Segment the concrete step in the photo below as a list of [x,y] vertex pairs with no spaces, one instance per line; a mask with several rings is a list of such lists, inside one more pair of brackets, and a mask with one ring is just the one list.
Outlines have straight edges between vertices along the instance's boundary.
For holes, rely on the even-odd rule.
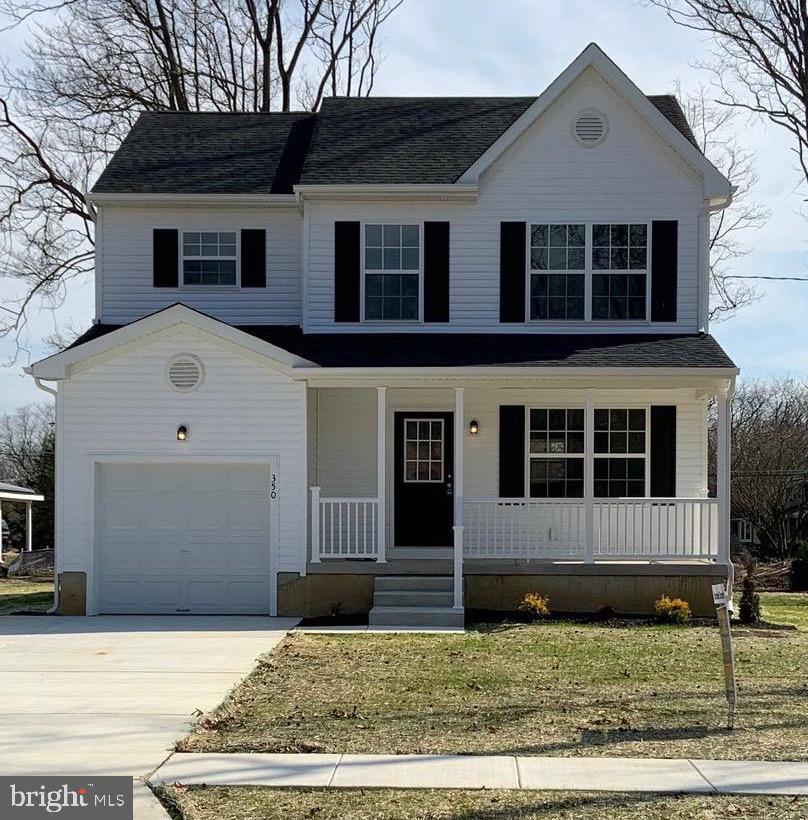
[[380,575],[375,577],[374,587],[375,591],[401,591],[410,590],[453,591],[453,579],[448,576],[392,576]]
[[454,609],[450,607],[396,607],[392,606],[374,607],[369,614],[369,626],[428,627],[447,627],[462,628],[464,624],[464,611],[460,609]]
[[408,590],[375,590],[373,600],[374,606],[381,607],[451,607],[453,602],[453,591],[410,589]]

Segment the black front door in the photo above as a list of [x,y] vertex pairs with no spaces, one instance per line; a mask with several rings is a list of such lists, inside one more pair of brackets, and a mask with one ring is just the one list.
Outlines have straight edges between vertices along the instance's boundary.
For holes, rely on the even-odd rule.
[[453,542],[453,417],[453,413],[411,412],[395,414],[394,479],[394,515],[395,547],[449,547]]

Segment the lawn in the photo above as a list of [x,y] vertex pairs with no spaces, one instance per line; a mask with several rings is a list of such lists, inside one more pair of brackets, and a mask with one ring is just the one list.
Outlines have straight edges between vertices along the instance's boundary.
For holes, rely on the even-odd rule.
[[697,796],[673,796],[572,792],[465,791],[445,790],[310,790],[237,787],[233,788],[206,788],[166,789],[164,794],[186,820],[301,820],[306,817],[321,820],[496,820],[653,820],[722,820],[726,818],[776,818],[780,820],[802,820],[808,811],[808,799],[783,797]]
[[0,615],[6,615],[18,613],[44,612],[53,604],[53,580],[18,578],[0,578]]
[[736,731],[727,732],[719,634],[716,627],[615,626],[559,620],[533,625],[483,626],[464,635],[386,634],[292,634],[273,654],[266,657],[215,713],[203,717],[194,732],[178,744],[183,751],[311,751],[361,753],[513,753],[533,755],[613,755],[653,757],[808,759],[808,596],[770,593],[763,598],[767,620],[802,625],[802,630],[734,628],[740,699]]

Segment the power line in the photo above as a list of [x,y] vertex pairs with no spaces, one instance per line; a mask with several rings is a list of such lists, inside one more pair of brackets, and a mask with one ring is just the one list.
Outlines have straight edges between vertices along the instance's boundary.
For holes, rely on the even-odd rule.
[[775,276],[755,275],[730,275],[722,277],[723,280],[734,279],[770,280],[775,281],[793,281],[808,282],[808,277]]

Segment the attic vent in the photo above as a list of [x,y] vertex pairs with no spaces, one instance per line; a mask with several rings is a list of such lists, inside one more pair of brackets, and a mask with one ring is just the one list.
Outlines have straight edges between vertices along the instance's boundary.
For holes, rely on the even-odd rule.
[[573,122],[572,131],[574,137],[579,144],[587,147],[591,147],[597,145],[605,139],[608,128],[607,121],[604,115],[599,111],[592,109],[587,109],[579,114]]
[[204,377],[204,368],[201,361],[195,356],[191,354],[179,354],[169,361],[167,369],[167,377],[169,382],[175,389],[185,392],[193,390],[200,385]]

